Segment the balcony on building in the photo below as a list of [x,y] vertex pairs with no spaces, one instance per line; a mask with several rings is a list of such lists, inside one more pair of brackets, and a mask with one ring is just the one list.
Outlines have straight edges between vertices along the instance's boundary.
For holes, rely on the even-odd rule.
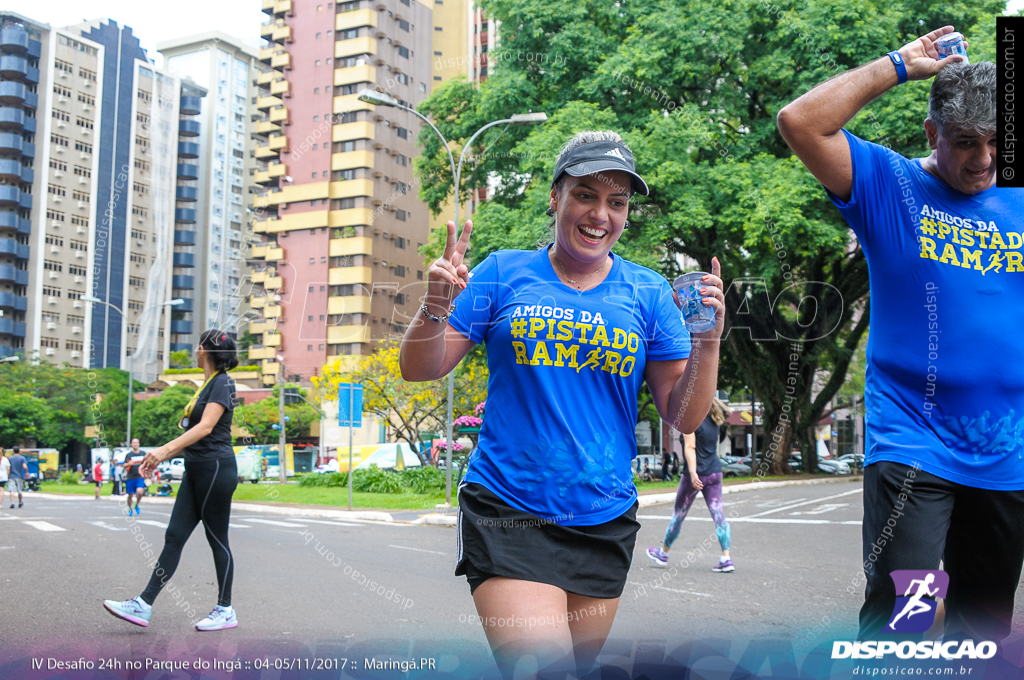
[[185,230],[174,230],[174,245],[195,245],[196,241],[196,232]]
[[176,187],[176,200],[184,202],[193,202],[197,200],[198,196],[198,191],[197,187],[191,186],[185,186],[184,185]]
[[20,259],[29,259],[30,249],[28,245],[18,243],[15,239],[7,238],[0,236],[0,255],[10,255]]
[[201,127],[200,122],[195,120],[179,120],[179,136],[184,137],[194,137],[199,136]]
[[27,143],[19,134],[0,132],[0,153],[12,154],[17,153],[22,153]]
[[27,297],[19,296],[9,292],[0,292],[0,309],[10,309],[16,311],[27,311]]
[[[21,234],[31,234],[31,221],[25,218],[19,217],[17,213],[11,212],[0,211],[0,227],[15,229]],[[0,188],[0,194],[2,194],[2,188]]]
[[180,141],[178,144],[178,158],[193,159],[198,158],[200,150],[199,144],[192,142]]
[[172,275],[172,288],[189,290],[194,289],[194,277],[187,275]]
[[19,182],[31,183],[34,175],[32,168],[25,167],[20,161],[16,160],[0,158],[0,179],[10,182]]
[[191,352],[194,348],[193,343],[176,343],[172,342],[169,347],[171,352],[186,351]]
[[[23,110],[19,108],[7,106],[0,106],[0,130],[11,131],[19,131],[23,129],[27,129],[27,121],[34,123],[34,119],[28,118]],[[34,131],[34,127],[29,131]]]
[[373,239],[369,237],[351,237],[349,238],[337,238],[329,240],[329,257],[335,257],[353,255],[373,255]]
[[28,52],[29,48],[30,39],[28,34],[24,27],[17,25],[12,25],[3,28],[0,32],[0,50],[9,53],[15,53],[20,54]]
[[178,305],[173,308],[175,312],[181,312],[181,313],[193,311],[193,299],[188,297],[178,297],[182,300],[182,304]]
[[4,55],[0,57],[0,75],[8,79],[24,79],[27,75],[30,67],[28,61],[25,57],[13,55]]
[[351,296],[333,296],[328,299],[328,315],[335,315],[361,313],[366,314],[370,314],[372,300],[370,296],[366,295],[353,295]]
[[269,262],[283,260],[284,258],[284,249],[280,247],[279,248],[276,243],[255,245],[252,248],[252,259],[262,259]]
[[262,5],[262,12],[273,15],[292,15],[292,0],[263,0]]
[[[0,185],[0,206],[10,207],[22,205],[22,193],[17,187],[9,185]],[[29,207],[31,207],[31,195],[27,195],[29,199]]]
[[195,180],[198,176],[198,166],[189,164],[183,164],[179,163],[177,166],[177,178],[180,180]]
[[0,317],[0,335],[6,334],[24,338],[26,329],[26,324],[23,322],[17,322],[10,319]]
[[192,321],[182,320],[171,320],[171,333],[176,334],[192,334]]
[[328,344],[364,343],[370,341],[370,332],[368,324],[364,325],[355,325],[329,326],[327,329],[327,340]]
[[191,116],[201,114],[201,98],[194,96],[182,96],[180,99],[180,106],[179,111],[182,115]]
[[196,224],[196,210],[189,208],[175,208],[175,222],[187,224]]
[[176,267],[190,268],[195,266],[195,257],[193,253],[175,252],[173,255],[173,265]]
[[28,286],[28,272],[24,270],[20,270],[11,265],[0,265],[0,282],[23,286]]

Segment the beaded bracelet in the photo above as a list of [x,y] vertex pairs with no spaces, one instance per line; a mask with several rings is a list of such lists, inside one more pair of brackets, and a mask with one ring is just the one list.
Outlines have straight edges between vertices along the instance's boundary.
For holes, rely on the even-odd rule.
[[428,318],[437,323],[440,323],[447,320],[453,312],[456,307],[453,303],[447,314],[441,316],[437,316],[430,312],[426,304],[423,304],[420,309]]

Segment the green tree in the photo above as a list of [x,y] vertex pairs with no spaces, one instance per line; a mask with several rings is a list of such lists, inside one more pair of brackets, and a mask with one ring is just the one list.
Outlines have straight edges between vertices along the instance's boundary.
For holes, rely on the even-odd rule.
[[160,446],[174,439],[182,433],[178,427],[184,408],[197,388],[190,384],[177,384],[164,389],[159,396],[135,403],[133,409],[133,436],[139,437],[142,446]]
[[[497,248],[534,248],[547,236],[547,196],[558,149],[573,133],[585,129],[617,129],[625,138],[653,192],[631,205],[630,228],[614,248],[619,255],[659,271],[670,280],[679,274],[680,256],[689,256],[708,272],[713,255],[720,258],[728,291],[728,315],[720,383],[727,390],[749,385],[763,404],[766,440],[780,452],[768,461],[769,472],[781,472],[794,442],[799,442],[806,470],[817,470],[813,429],[841,385],[870,318],[867,265],[862,251],[822,188],[786,147],[775,126],[777,111],[815,84],[903,45],[929,29],[952,23],[972,40],[972,58],[990,56],[992,17],[1005,9],[1005,0],[944,4],[907,0],[882,5],[834,0],[656,0],[647,4],[582,2],[567,5],[549,0],[483,0],[482,9],[499,23],[497,68],[478,89],[456,79],[438,88],[420,107],[457,146],[482,124],[525,111],[546,111],[550,121],[545,126],[492,131],[479,138],[478,157],[466,174],[464,192],[493,182],[496,196],[477,210],[471,256],[475,263]],[[899,87],[874,102],[848,126],[854,133],[910,156],[927,153],[923,129],[930,83],[920,81]],[[436,212],[452,191],[447,159],[431,129],[423,127],[418,140],[426,152],[415,164],[423,198]],[[436,232],[421,251],[428,260],[438,257],[443,238]],[[822,367],[830,371],[824,385],[816,390],[815,375]],[[533,59],[503,59],[505,53],[531,55]]]
[[[236,406],[233,423],[246,430],[253,444],[277,444],[279,440],[279,431],[272,426],[279,424],[279,385],[275,385],[271,396],[252,404]],[[285,427],[286,439],[295,439],[307,436],[312,423],[320,418],[315,409],[305,402],[295,404],[285,404],[285,415],[288,419]],[[240,444],[241,437],[236,437],[236,444]],[[296,385],[287,385],[293,389]],[[300,391],[304,396],[306,392]]]
[[20,443],[27,439],[40,439],[43,431],[49,422],[50,418],[50,412],[45,401],[37,397],[0,386],[0,441],[4,442],[4,446],[12,446]]
[[192,354],[190,350],[184,349],[170,352],[170,366],[173,368],[188,368],[194,365]]

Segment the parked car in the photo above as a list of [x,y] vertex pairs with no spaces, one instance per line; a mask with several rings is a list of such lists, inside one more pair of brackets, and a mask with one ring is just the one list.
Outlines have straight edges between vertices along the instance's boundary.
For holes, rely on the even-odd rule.
[[722,466],[723,478],[744,476],[748,476],[752,474],[752,466],[738,462],[729,462],[723,461]]
[[864,458],[863,454],[857,453],[853,453],[849,454],[845,454],[839,457],[838,460],[846,463],[856,470],[860,470],[863,469],[864,463]]
[[184,458],[179,458],[181,457],[162,462],[156,467],[161,476],[161,482],[167,479],[180,481],[184,473]]
[[844,462],[835,460],[818,460],[818,467],[819,471],[829,474],[842,475],[847,475],[852,474],[851,466]]

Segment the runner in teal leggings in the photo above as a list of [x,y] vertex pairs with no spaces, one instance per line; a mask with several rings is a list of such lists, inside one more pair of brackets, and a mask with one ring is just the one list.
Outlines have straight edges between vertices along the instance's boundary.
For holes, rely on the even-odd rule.
[[669,550],[679,535],[682,524],[699,491],[703,494],[716,526],[716,533],[723,553],[713,571],[723,573],[735,571],[730,555],[731,531],[723,513],[722,496],[722,467],[717,454],[720,426],[725,422],[728,411],[723,403],[715,399],[709,413],[698,429],[692,434],[681,437],[684,447],[684,467],[681,471],[680,482],[675,502],[674,511],[661,547],[648,547],[647,555],[662,567],[667,564]]

